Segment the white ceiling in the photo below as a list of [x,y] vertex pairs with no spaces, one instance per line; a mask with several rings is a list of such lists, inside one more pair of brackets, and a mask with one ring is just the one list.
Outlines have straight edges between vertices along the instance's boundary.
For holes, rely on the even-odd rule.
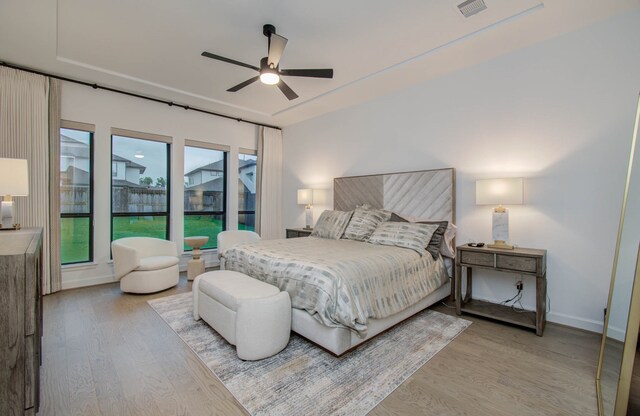
[[[461,16],[455,6],[463,0],[345,1],[256,0],[252,1],[216,0],[63,0],[43,2],[39,0],[0,0],[0,60],[208,109],[237,117],[283,126],[377,97],[498,56],[638,6],[638,0],[597,1],[593,0],[502,0],[485,0],[488,9],[468,19]],[[201,57],[204,50],[258,66],[261,57],[266,56],[267,40],[261,32],[264,23],[272,23],[289,41],[280,64],[282,68],[334,68],[333,80],[291,77],[284,79],[301,97],[288,101],[276,87],[255,83],[236,93],[228,93],[226,89],[256,75],[252,70]]]

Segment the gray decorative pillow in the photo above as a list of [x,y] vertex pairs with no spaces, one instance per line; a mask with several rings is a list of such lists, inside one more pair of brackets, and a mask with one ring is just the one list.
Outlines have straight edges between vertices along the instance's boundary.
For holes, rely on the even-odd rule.
[[340,239],[352,215],[352,211],[347,212],[339,211],[325,210],[319,218],[310,236],[329,239]]
[[360,241],[366,241],[373,233],[380,223],[388,221],[392,214],[390,211],[382,210],[372,210],[361,207],[357,207],[354,212],[342,238]]
[[[438,227],[431,237],[431,239],[426,247],[426,249],[432,256],[434,260],[437,259],[440,253],[441,247],[445,239],[445,234],[447,230],[448,226],[448,221],[420,221],[416,223],[427,224],[438,224]],[[407,220],[401,217],[394,213],[393,212],[390,221],[399,222],[408,222]]]
[[427,224],[403,222],[384,222],[379,225],[369,239],[368,242],[374,244],[394,246],[411,249],[423,256],[426,252],[425,248],[439,224]]

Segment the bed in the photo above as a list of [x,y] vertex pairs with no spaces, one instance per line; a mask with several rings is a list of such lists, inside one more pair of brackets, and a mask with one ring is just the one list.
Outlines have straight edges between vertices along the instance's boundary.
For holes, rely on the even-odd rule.
[[[410,249],[372,244],[344,239],[336,240],[309,237],[300,239],[266,240],[234,246],[225,252],[225,268],[243,273],[276,286],[290,293],[292,304],[292,330],[338,356],[433,304],[450,295],[452,276],[443,256],[421,255]],[[374,208],[383,208],[411,221],[438,220],[455,221],[455,170],[451,168],[437,170],[338,178],[334,179],[334,210],[349,211],[364,204]]]

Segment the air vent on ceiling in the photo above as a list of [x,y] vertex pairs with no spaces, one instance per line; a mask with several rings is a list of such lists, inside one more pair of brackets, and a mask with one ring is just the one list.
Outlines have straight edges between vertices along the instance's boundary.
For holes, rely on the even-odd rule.
[[457,6],[463,16],[467,18],[480,12],[487,9],[487,7],[484,0],[467,0]]

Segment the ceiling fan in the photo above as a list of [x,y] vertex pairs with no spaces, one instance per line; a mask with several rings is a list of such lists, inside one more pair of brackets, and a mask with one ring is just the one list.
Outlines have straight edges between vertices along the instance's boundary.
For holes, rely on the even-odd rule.
[[292,76],[322,78],[333,78],[333,69],[279,69],[279,62],[288,40],[281,36],[276,34],[276,30],[274,26],[270,24],[263,25],[263,33],[268,39],[268,56],[260,59],[260,67],[255,66],[224,57],[205,51],[200,55],[210,58],[255,70],[260,74],[228,89],[227,92],[236,92],[258,80],[267,85],[276,85],[290,101],[299,97],[282,79],[281,76]]

